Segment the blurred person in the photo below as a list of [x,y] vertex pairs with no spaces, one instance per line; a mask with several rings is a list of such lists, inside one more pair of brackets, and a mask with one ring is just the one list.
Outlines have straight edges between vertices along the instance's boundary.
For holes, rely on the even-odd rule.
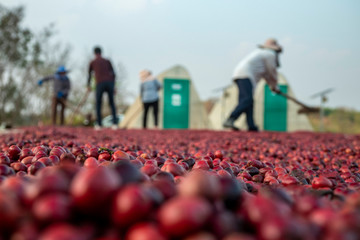
[[158,113],[159,97],[158,92],[161,88],[161,85],[158,80],[154,77],[153,77],[151,72],[147,70],[144,70],[140,71],[139,75],[141,82],[140,94],[144,109],[143,122],[143,128],[146,129],[147,127],[147,117],[150,106],[153,110],[154,122],[155,128],[158,128]]
[[102,51],[100,47],[95,47],[94,50],[95,58],[91,61],[89,65],[88,76],[88,81],[87,83],[88,87],[88,91],[91,91],[91,86],[90,88],[92,74],[96,75],[95,76],[96,86],[96,119],[97,117],[95,128],[96,130],[101,129],[102,125],[102,115],[101,111],[102,107],[102,99],[103,93],[107,93],[109,101],[109,106],[110,106],[113,119],[112,120],[113,124],[112,128],[117,130],[118,125],[118,121],[116,113],[116,109],[114,101],[115,87],[115,73],[110,60],[106,59],[102,57]]
[[71,86],[70,80],[67,75],[68,71],[64,66],[59,66],[55,74],[50,76],[45,77],[37,82],[40,87],[43,83],[51,80],[54,84],[53,85],[53,92],[54,94],[52,98],[52,125],[56,125],[58,106],[60,106],[60,125],[64,125],[65,123],[64,115],[66,106],[66,102]]
[[270,38],[266,40],[263,45],[259,45],[257,49],[252,52],[239,62],[233,73],[233,80],[236,84],[239,91],[238,100],[238,104],[227,119],[223,124],[223,127],[235,130],[239,130],[233,123],[239,118],[242,113],[246,113],[246,118],[249,131],[258,131],[258,128],[255,124],[253,118],[253,96],[256,85],[262,78],[264,78],[274,93],[279,93],[280,91],[277,85],[278,81],[277,74],[277,68],[280,66],[279,61],[279,55],[282,51],[282,48],[275,39]]

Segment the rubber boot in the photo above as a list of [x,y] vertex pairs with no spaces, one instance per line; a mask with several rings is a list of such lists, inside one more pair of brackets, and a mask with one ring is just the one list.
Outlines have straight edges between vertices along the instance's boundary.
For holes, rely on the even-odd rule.
[[230,128],[236,131],[240,130],[238,129],[240,128],[237,128],[234,124],[235,119],[229,118],[223,123],[223,127],[226,128]]

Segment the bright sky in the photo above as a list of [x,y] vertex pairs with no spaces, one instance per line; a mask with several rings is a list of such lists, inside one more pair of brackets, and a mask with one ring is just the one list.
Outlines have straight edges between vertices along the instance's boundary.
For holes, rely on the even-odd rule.
[[[297,98],[310,105],[318,105],[321,99],[311,99],[310,95],[329,88],[336,89],[329,96],[328,106],[360,109],[360,0],[304,0],[300,1],[276,0],[123,0],[1,0],[2,4],[9,7],[23,4],[26,8],[25,24],[36,32],[52,22],[56,25],[57,33],[56,38],[71,45],[73,50],[72,55],[73,62],[84,63],[95,45],[102,45],[103,55],[110,58],[115,63],[122,62],[127,72],[127,89],[137,95],[139,88],[138,72],[145,67],[157,74],[176,64],[181,64],[187,68],[202,100],[221,94],[212,90],[231,84],[231,76],[234,68],[241,59],[269,37],[277,38],[285,52],[280,56],[281,67],[279,71],[285,75]],[[77,80],[86,83],[86,76]],[[81,66],[68,66],[73,69]]]

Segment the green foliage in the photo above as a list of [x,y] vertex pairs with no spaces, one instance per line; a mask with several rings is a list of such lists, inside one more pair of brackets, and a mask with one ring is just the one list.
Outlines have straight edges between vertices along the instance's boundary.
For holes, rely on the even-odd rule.
[[324,116],[328,116],[332,114],[334,111],[334,109],[326,108],[324,108]]
[[[328,108],[324,112],[325,117],[324,118],[324,131],[327,132],[341,133],[350,134],[360,134],[360,112],[353,110],[341,108],[332,109]],[[320,115],[309,115],[309,118],[313,126],[315,131],[320,131]]]
[[10,9],[6,8],[0,4],[0,93],[0,123],[5,122],[13,124],[31,124],[45,118],[49,118],[50,114],[51,104],[50,97],[52,94],[50,83],[40,88],[37,85],[38,79],[54,73],[54,71],[58,65],[63,64],[69,59],[69,47],[62,48],[61,44],[51,45],[49,41],[53,38],[54,26],[51,24],[43,29],[40,33],[36,34],[29,29],[23,26],[24,14],[24,7],[17,7]]
[[25,99],[22,95],[20,91],[18,91],[18,88],[13,79],[11,79],[5,85],[0,88],[2,88],[0,91],[4,94],[1,94],[0,98],[2,102],[8,102],[10,99],[10,104],[6,106],[5,116],[10,119],[13,119],[13,122],[18,124],[20,119],[19,117],[18,119],[18,113],[17,109],[22,109],[25,107],[26,103]]
[[18,123],[20,113],[24,108],[26,104],[26,95],[22,90],[21,86],[18,85],[13,75],[18,74],[17,70],[24,68],[31,62],[38,62],[39,52],[40,51],[39,44],[35,41],[33,41],[33,35],[30,30],[21,26],[21,23],[24,17],[24,10],[21,6],[13,9],[6,9],[0,5],[0,53],[1,57],[0,62],[0,121],[12,119],[12,121]]
[[24,18],[24,7],[18,7],[11,9],[7,9],[0,5],[0,50],[2,58],[1,59],[1,66],[5,62],[18,67],[25,67],[30,62],[39,62],[40,52],[41,52],[40,43],[35,40],[34,35],[29,29],[22,26],[21,24]]

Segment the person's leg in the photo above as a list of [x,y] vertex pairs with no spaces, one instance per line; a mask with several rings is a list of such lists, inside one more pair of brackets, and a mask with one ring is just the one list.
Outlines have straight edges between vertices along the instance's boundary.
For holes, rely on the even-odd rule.
[[253,109],[254,105],[253,96],[252,91],[253,93],[253,86],[250,80],[248,79],[247,79],[243,81],[242,88],[246,92],[252,94],[247,95],[245,101],[244,99],[244,104],[246,107],[244,111],[246,114],[246,119],[249,131],[257,131],[258,129],[254,122],[253,117]]
[[236,83],[239,91],[238,100],[238,104],[233,111],[229,117],[223,125],[225,127],[227,127],[237,129],[234,125],[234,121],[239,118],[239,116],[243,113],[251,106],[253,101],[252,90],[252,84],[250,80],[251,79],[238,79],[240,80],[236,80]]
[[249,79],[242,79],[236,81],[239,91],[238,100],[238,104],[229,117],[236,120],[252,103],[252,87],[251,83]]
[[246,117],[248,128],[249,131],[258,131],[258,127],[255,124],[253,118],[253,100],[251,105],[249,105],[249,106],[246,110],[245,109]]
[[148,111],[150,107],[151,103],[143,103],[144,108],[143,123],[143,128],[146,129],[147,127],[147,119]]
[[64,115],[65,109],[66,99],[64,98],[63,97],[61,101],[59,101],[59,103],[61,108],[60,113],[60,124],[63,125],[65,124],[65,120]]
[[102,116],[101,112],[102,102],[102,97],[104,90],[104,88],[103,83],[98,83],[96,86],[96,110],[97,122],[98,126],[102,126]]
[[114,125],[118,124],[118,118],[117,120],[116,109],[114,99],[114,91],[115,83],[113,82],[106,82],[107,87],[106,90],[108,94],[109,101],[109,105],[111,109],[113,119],[113,123]]
[[154,122],[154,124],[157,129],[158,125],[158,110],[159,100],[158,100],[154,102],[153,105]]
[[53,96],[52,101],[52,124],[55,125],[56,125],[57,109],[57,100],[56,96]]

